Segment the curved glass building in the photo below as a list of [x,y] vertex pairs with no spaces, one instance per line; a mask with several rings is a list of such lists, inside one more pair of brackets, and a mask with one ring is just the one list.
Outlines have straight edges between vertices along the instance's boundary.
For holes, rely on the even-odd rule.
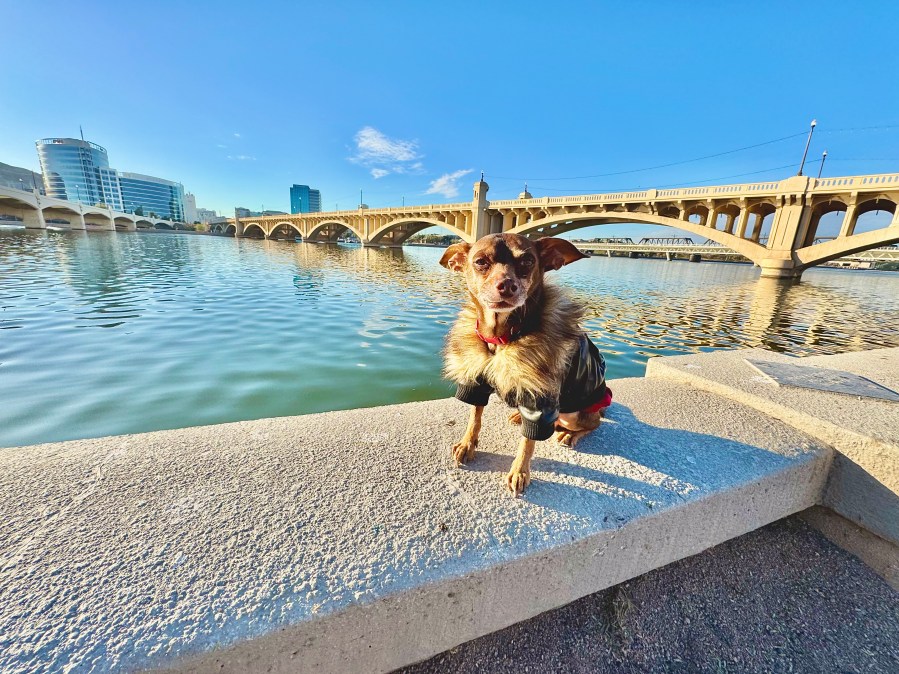
[[122,201],[116,171],[109,167],[107,151],[99,145],[86,141],[70,138],[47,138],[36,141],[36,145],[47,196],[91,205],[104,204],[116,210],[122,210]]
[[158,178],[135,173],[119,172],[118,177],[125,212],[136,212],[141,215],[151,216],[184,222],[184,192],[182,184]]

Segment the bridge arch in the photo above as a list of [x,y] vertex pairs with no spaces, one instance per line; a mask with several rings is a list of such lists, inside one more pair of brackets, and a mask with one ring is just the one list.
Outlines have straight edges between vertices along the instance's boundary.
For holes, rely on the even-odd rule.
[[[863,233],[867,231],[874,231],[889,226],[890,221],[897,215],[897,204],[893,199],[885,195],[880,194],[861,202],[856,206],[852,221],[848,225],[847,234],[851,235]],[[890,214],[890,218],[884,225],[880,218],[876,217],[876,212],[882,212]]]
[[[733,233],[735,224],[739,219],[741,211],[740,206],[732,202],[728,202],[717,206],[714,210],[709,223],[710,228],[719,229],[728,233]],[[724,222],[723,227],[718,227],[722,216],[724,216]]]
[[794,257],[802,269],[874,248],[899,243],[899,227],[886,227],[875,230],[836,239],[822,243],[807,246],[795,251]]
[[41,211],[38,207],[35,199],[19,198],[15,195],[4,195],[0,197],[0,222],[12,222],[25,224],[25,226],[40,226],[41,216]]
[[299,226],[292,222],[282,221],[277,223],[272,226],[270,232],[270,236],[275,236],[279,229],[283,228],[286,230],[290,230],[292,229],[295,234],[302,236],[302,232]]
[[661,225],[683,230],[707,238],[733,250],[756,263],[765,257],[766,248],[757,243],[720,230],[686,221],[649,213],[616,212],[611,213],[599,213],[561,214],[530,222],[514,228],[508,232],[528,236],[538,233],[542,235],[554,235],[590,226],[627,223]]
[[382,226],[373,232],[369,240],[370,244],[377,245],[388,241],[394,245],[400,245],[413,235],[427,228],[436,226],[444,229],[460,237],[465,241],[469,240],[468,234],[451,224],[433,218],[413,217],[408,216],[395,219]]
[[310,241],[321,240],[321,235],[325,229],[333,228],[334,225],[342,229],[331,233],[325,240],[332,241],[336,241],[342,231],[348,230],[354,233],[358,237],[360,241],[365,241],[364,235],[355,227],[345,221],[333,219],[335,220],[326,220],[316,224],[309,232],[308,236],[303,238]]
[[125,215],[119,214],[114,217],[114,224],[116,228],[128,231],[136,229],[136,220],[129,215]]
[[754,222],[750,230],[748,221],[747,223],[747,231],[742,233],[744,239],[757,243],[770,232],[777,209],[776,205],[767,201],[761,201],[748,206],[748,216],[754,216]]
[[[822,228],[822,220],[827,228],[832,227],[836,228],[834,235],[839,232],[841,226],[846,216],[848,205],[844,200],[838,197],[833,197],[815,204],[812,208],[809,222],[803,242],[803,246],[811,246],[819,234],[819,230]],[[830,214],[842,213],[843,215],[841,219],[827,218]]]
[[[246,238],[265,238],[266,234],[262,226],[259,223],[253,222],[245,225],[243,235]],[[258,230],[258,236],[256,233]]]

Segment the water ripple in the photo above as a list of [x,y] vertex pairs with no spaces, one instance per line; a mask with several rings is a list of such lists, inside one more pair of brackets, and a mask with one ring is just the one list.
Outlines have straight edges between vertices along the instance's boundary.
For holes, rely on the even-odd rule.
[[[428,399],[450,395],[453,387],[440,378],[442,342],[464,296],[462,280],[439,266],[439,248],[387,250],[166,234],[0,231],[0,446],[121,433]],[[899,345],[899,332],[885,329],[899,312],[899,274],[811,269],[796,287],[759,280],[757,271],[746,265],[589,258],[552,275],[587,305],[585,327],[608,359],[610,377],[641,375],[648,357],[739,347],[760,347],[800,355]]]

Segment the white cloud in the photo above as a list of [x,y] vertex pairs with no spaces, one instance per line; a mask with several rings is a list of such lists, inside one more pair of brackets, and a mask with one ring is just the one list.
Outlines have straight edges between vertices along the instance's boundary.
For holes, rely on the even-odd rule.
[[446,198],[452,198],[458,196],[459,192],[458,180],[468,174],[472,173],[474,169],[466,169],[444,174],[431,182],[425,194],[438,194]]
[[350,161],[368,167],[373,177],[377,179],[393,173],[401,174],[413,172],[421,172],[423,167],[417,141],[391,138],[380,131],[370,126],[365,126],[354,135],[356,150]]
[[359,130],[355,136],[357,147],[357,158],[361,161],[386,162],[398,162],[411,161],[419,158],[416,141],[392,139],[372,127],[368,126]]
[[227,159],[231,160],[246,161],[256,161],[256,157],[247,155],[227,155]]
[[227,146],[223,144],[217,144],[217,147],[220,148],[226,148]]
[[236,132],[233,134],[234,138],[238,138],[237,139],[241,138],[241,134]]

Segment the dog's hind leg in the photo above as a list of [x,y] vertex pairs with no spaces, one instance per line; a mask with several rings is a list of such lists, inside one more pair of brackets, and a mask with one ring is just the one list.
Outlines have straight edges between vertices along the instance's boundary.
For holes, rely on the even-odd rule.
[[453,445],[452,450],[452,455],[457,467],[474,459],[481,426],[481,417],[485,406],[472,406],[467,428],[460,442]]
[[579,440],[600,426],[603,416],[603,409],[593,413],[581,412],[560,415],[556,425],[556,431],[554,438],[559,444],[573,449]]

